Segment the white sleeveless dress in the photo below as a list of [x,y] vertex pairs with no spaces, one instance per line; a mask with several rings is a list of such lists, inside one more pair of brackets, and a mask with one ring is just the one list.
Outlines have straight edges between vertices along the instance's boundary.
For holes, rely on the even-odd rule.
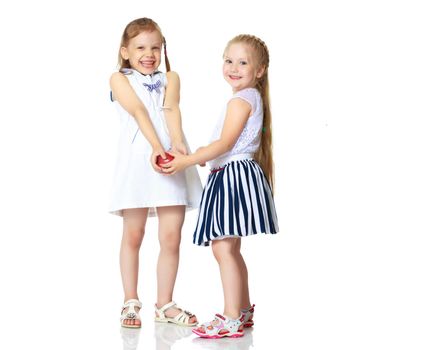
[[[187,210],[198,207],[202,191],[202,187],[196,167],[192,166],[183,171],[171,176],[167,176],[157,173],[152,167],[150,160],[152,149],[149,143],[139,129],[136,120],[115,100],[114,103],[121,120],[118,152],[109,209],[110,213],[123,216],[123,209],[136,208],[149,208],[149,216],[156,216],[156,207],[180,205],[185,205]],[[152,75],[143,75],[135,70],[127,69],[123,71],[134,90],[145,106],[157,134],[163,147],[166,151],[171,149],[171,142],[165,120],[163,105],[165,90],[167,84],[166,73],[156,72]]]

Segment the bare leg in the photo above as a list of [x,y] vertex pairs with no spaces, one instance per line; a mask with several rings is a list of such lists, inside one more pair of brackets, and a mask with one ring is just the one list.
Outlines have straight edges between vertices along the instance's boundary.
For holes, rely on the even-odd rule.
[[242,279],[242,290],[241,309],[250,307],[251,306],[249,294],[248,279],[248,271],[244,260],[242,255],[241,254],[241,239],[237,239],[238,241],[235,246],[235,253],[237,257],[240,271],[241,271]]
[[[179,262],[179,251],[181,236],[181,231],[185,216],[185,206],[167,206],[157,208],[159,220],[159,233],[160,251],[157,264],[157,307],[159,308],[172,301],[174,288]],[[173,317],[182,312],[179,309],[173,308],[166,311],[166,316]],[[196,317],[190,317],[189,323],[196,323]]]
[[240,239],[236,238],[227,238],[225,239],[213,241],[212,246],[213,252],[216,259],[219,264],[224,295],[224,315],[225,315],[233,319],[239,318],[242,305],[243,285],[244,274],[241,266],[242,262],[238,245],[240,244]]
[[[138,299],[137,287],[138,283],[139,257],[139,252],[145,231],[145,226],[148,212],[148,208],[141,208],[137,209],[127,209],[123,211],[123,233],[120,251],[120,266],[125,297],[125,301],[129,299]],[[140,320],[125,320],[124,323],[128,325],[140,325]]]

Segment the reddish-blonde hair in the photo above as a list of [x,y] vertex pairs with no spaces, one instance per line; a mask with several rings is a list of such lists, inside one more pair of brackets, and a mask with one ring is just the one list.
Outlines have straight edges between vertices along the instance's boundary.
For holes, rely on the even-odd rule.
[[257,81],[256,87],[261,95],[263,103],[263,110],[264,114],[263,121],[263,127],[261,135],[261,139],[259,148],[253,158],[259,163],[273,190],[274,187],[274,169],[273,158],[272,135],[272,119],[270,107],[269,86],[268,77],[269,57],[269,53],[266,43],[256,36],[246,34],[242,34],[236,36],[228,42],[225,51],[233,44],[238,43],[243,43],[252,49],[258,68],[264,67],[264,73]]
[[141,18],[134,20],[127,25],[122,35],[119,51],[118,59],[120,70],[127,68],[131,68],[129,61],[124,59],[121,55],[120,51],[122,47],[127,47],[130,40],[142,32],[150,32],[157,31],[161,36],[164,49],[165,62],[167,71],[170,71],[170,64],[167,55],[166,42],[165,38],[162,33],[160,28],[156,22],[149,18]]

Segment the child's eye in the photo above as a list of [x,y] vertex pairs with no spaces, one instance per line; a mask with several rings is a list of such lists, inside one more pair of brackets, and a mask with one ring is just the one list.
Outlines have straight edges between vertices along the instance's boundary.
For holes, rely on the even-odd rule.
[[142,50],[145,48],[142,46],[137,47],[138,50]]
[[152,50],[160,50],[160,47],[153,47]]
[[248,63],[245,61],[240,61],[241,66],[242,65],[246,65]]
[[233,62],[229,59],[227,59],[226,58],[225,63],[230,64]]

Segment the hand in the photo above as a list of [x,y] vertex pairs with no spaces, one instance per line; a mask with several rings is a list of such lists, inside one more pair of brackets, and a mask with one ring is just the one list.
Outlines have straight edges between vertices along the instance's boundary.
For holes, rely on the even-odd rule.
[[165,152],[163,148],[161,147],[157,147],[159,148],[153,148],[151,158],[150,157],[151,164],[154,170],[159,173],[163,173],[162,168],[157,165],[157,157],[160,156],[163,158],[166,158]]
[[171,162],[167,163],[165,167],[162,168],[162,173],[168,175],[172,175],[178,172],[183,170],[192,164],[189,163],[190,156],[177,153],[172,153],[171,151],[171,155],[175,157],[174,158]]
[[188,154],[187,149],[187,147],[184,142],[180,141],[176,141],[178,142],[172,142],[172,144],[171,151],[175,153],[179,153],[185,155],[187,155]]

